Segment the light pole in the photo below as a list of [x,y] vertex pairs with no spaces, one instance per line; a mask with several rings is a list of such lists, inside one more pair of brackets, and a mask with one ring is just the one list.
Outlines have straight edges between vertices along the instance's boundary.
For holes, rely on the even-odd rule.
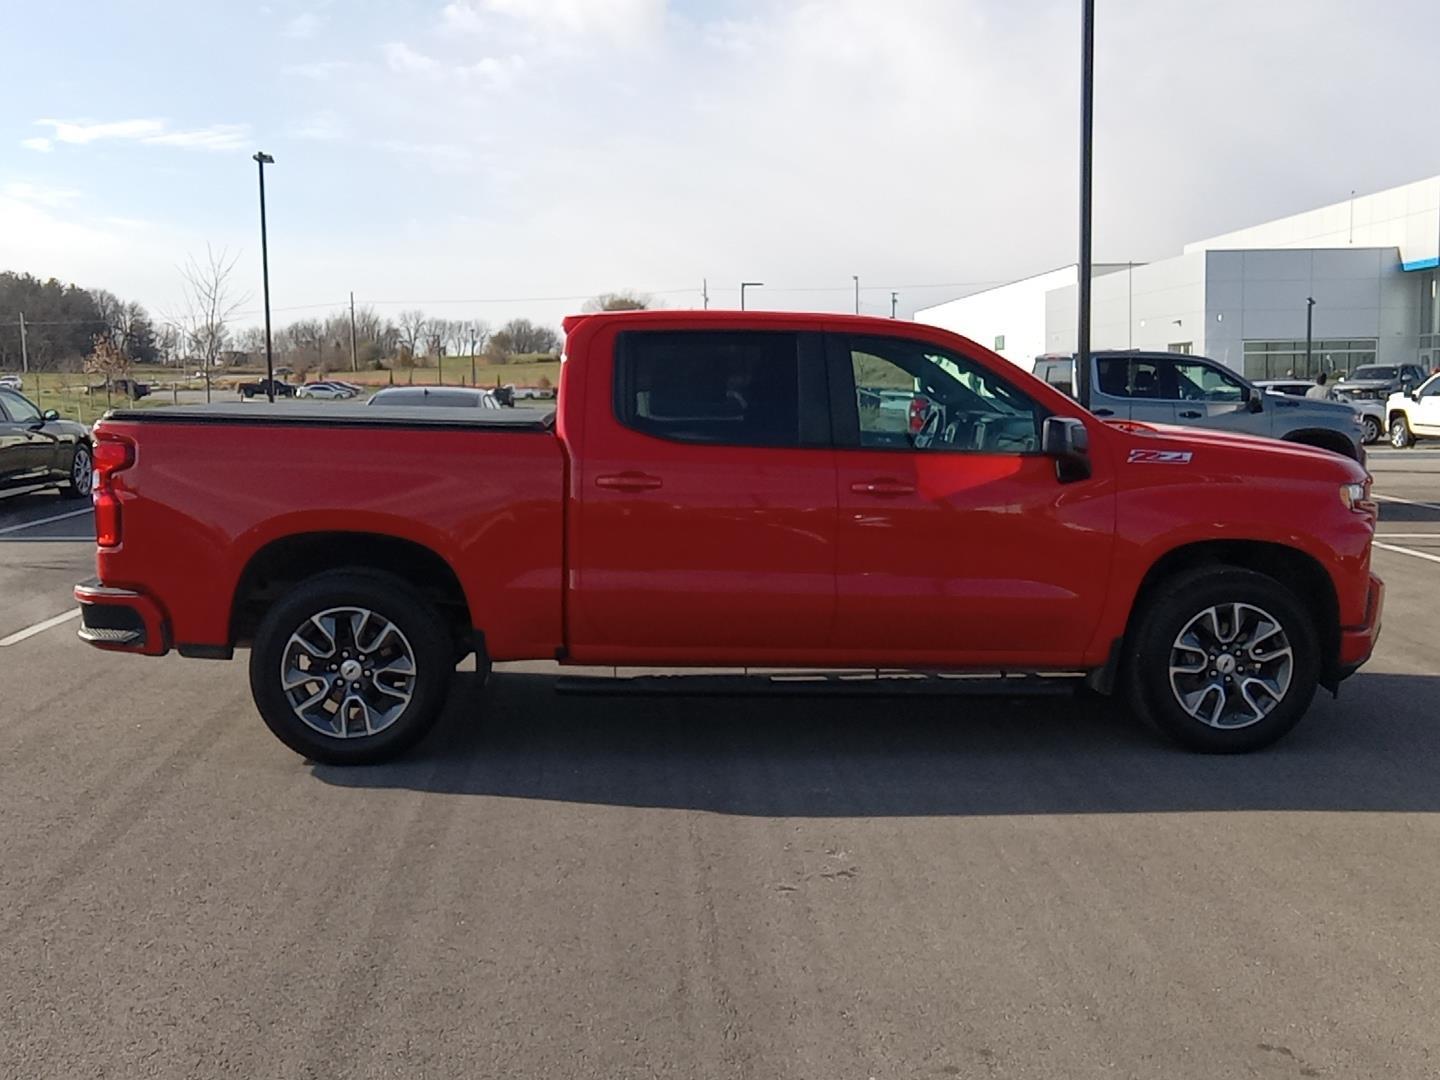
[[892,319],[896,318],[896,314],[898,302],[898,292],[891,290],[891,312],[890,316]]
[[267,373],[266,389],[269,402],[274,403],[274,373],[268,276],[268,247],[266,221],[264,170],[266,164],[275,164],[272,156],[263,152],[256,152],[252,157],[257,163],[259,179],[260,226],[262,251],[262,272]]
[[1080,179],[1080,225],[1078,274],[1077,351],[1077,369],[1085,379],[1090,371],[1091,290],[1092,256],[1092,206],[1094,43],[1094,0],[1082,0],[1081,174]]
[[1313,309],[1316,302],[1313,297],[1307,297],[1306,346],[1306,378],[1313,376],[1312,366],[1313,328]]
[[852,279],[854,283],[854,312],[857,316],[860,312],[860,287],[858,275],[852,275]]
[[765,284],[762,282],[749,281],[740,283],[740,311],[746,310],[745,299],[746,289],[753,287],[761,287]]

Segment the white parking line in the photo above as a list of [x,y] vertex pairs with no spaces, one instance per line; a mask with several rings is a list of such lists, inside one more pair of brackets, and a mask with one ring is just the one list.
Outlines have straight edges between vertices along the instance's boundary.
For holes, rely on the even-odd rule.
[[1377,500],[1427,508],[1436,510],[1440,510],[1440,504],[1426,502],[1408,499],[1396,496],[1375,493],[1373,496]]
[[1377,540],[1372,546],[1386,551],[1403,554],[1436,563],[1440,563],[1440,555],[1428,553],[1405,547],[1383,543]]
[[1388,532],[1386,533],[1376,533],[1376,540],[1411,539],[1427,539],[1440,541],[1440,532],[1406,533],[1397,532],[1393,533]]
[[86,508],[48,517],[25,523],[0,528],[0,535],[3,535],[85,515],[93,514],[93,508],[87,507]]
[[0,501],[7,499],[20,497],[25,495],[43,491],[55,490],[56,485],[52,483],[38,484],[0,491]]
[[0,647],[6,647],[14,645],[45,631],[77,617],[81,614],[80,609],[76,608],[16,632],[4,638],[0,638]]

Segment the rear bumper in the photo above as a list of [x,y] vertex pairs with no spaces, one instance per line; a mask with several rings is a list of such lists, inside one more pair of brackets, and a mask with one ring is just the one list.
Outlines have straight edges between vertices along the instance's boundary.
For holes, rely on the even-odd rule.
[[133,653],[151,656],[165,655],[171,645],[168,625],[158,604],[151,598],[137,591],[104,586],[96,578],[75,585],[74,596],[81,608],[81,625],[77,635],[84,641],[102,650]]
[[1385,587],[1380,578],[1370,574],[1364,625],[1357,627],[1342,627],[1337,662],[1339,680],[1347,678],[1369,660],[1378,641],[1381,628]]

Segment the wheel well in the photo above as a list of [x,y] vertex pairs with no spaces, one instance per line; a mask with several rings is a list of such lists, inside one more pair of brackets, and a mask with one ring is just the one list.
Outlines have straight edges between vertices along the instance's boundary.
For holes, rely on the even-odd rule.
[[1353,443],[1343,434],[1326,429],[1305,429],[1284,435],[1284,440],[1331,451],[1347,457],[1353,460],[1357,460],[1357,453]]
[[1387,414],[1387,429],[1394,424],[1395,419],[1404,419],[1408,428],[1408,414],[1401,409],[1390,410]]
[[387,535],[355,532],[329,532],[294,535],[277,540],[259,550],[250,560],[237,583],[231,611],[231,643],[248,644],[268,607],[292,585],[315,575],[335,570],[370,571],[398,578],[416,589],[448,621],[458,641],[468,643],[474,630],[464,590],[452,568],[439,554],[421,544]]
[[1207,566],[1241,568],[1266,575],[1286,586],[1314,617],[1322,646],[1321,684],[1332,691],[1338,683],[1339,607],[1333,582],[1322,565],[1308,554],[1283,545],[1259,541],[1226,541],[1199,542],[1181,547],[1165,554],[1148,571],[1138,590],[1127,629],[1128,636],[1149,599],[1164,582],[1184,572]]

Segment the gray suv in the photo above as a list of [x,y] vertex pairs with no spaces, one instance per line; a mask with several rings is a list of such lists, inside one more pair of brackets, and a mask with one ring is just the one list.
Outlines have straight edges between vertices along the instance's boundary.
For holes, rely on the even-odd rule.
[[1276,438],[1323,448],[1364,462],[1362,420],[1353,407],[1334,402],[1267,394],[1220,363],[1203,357],[1167,352],[1105,351],[1093,353],[1089,372],[1077,372],[1074,356],[1053,354],[1036,358],[1034,375],[1072,397],[1097,416],[1107,419],[1201,427]]

